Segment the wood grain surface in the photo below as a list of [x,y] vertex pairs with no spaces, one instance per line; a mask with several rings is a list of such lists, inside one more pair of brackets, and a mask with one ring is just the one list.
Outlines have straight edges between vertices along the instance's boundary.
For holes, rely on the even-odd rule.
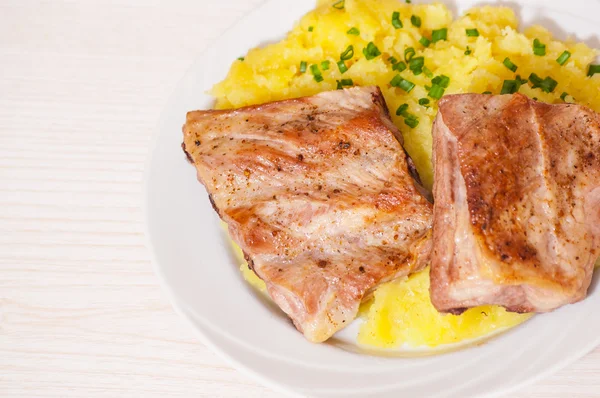
[[[149,139],[167,98],[194,58],[229,26],[263,1],[259,0],[179,1],[138,0],[0,0],[0,397],[275,397],[280,396],[235,370],[195,339],[193,330],[174,313],[153,272],[145,244],[140,206],[143,168]],[[522,397],[600,397],[600,349],[571,366],[513,396]]]

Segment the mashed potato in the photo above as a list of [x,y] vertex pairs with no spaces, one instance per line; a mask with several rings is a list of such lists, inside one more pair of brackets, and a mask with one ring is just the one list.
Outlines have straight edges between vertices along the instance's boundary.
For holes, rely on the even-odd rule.
[[[513,89],[538,100],[550,103],[578,102],[600,112],[600,75],[588,76],[589,65],[595,60],[597,52],[581,43],[556,41],[544,27],[530,27],[521,34],[517,29],[517,18],[511,9],[490,6],[473,9],[455,20],[448,8],[441,4],[410,5],[396,0],[344,0],[321,0],[314,11],[306,15],[281,42],[251,50],[241,59],[233,62],[227,78],[212,89],[217,108],[225,109],[314,94],[344,85],[378,85],[382,90],[396,124],[404,135],[406,149],[413,159],[426,186],[431,188],[433,177],[431,158],[432,145],[431,128],[437,109],[437,100],[442,88],[445,93],[501,93],[506,81],[519,82]],[[481,336],[522,322],[527,316],[507,313],[499,307],[474,308],[461,316],[441,315],[431,306],[428,296],[428,278],[426,271],[401,282],[394,282],[381,287],[375,292],[373,304],[365,309],[365,321],[359,337],[360,342],[379,347],[393,347],[401,344],[433,346]],[[256,286],[265,288],[252,272],[245,272],[244,276]],[[345,73],[337,66],[343,54],[344,59]]]

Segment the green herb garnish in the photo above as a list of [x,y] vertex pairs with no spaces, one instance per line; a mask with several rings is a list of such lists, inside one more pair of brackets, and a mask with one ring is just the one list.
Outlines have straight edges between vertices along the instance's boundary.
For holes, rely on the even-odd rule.
[[392,68],[394,71],[398,71],[401,72],[407,69],[407,66],[405,62],[400,61],[400,62],[394,64]]
[[373,42],[369,42],[367,46],[363,50],[363,54],[366,56],[364,57],[368,60],[372,60],[382,54],[381,53],[377,47]]
[[515,79],[517,80],[505,80],[503,83],[502,89],[501,90],[501,94],[513,94],[517,92],[520,88],[521,84],[521,80],[519,79]]
[[568,51],[564,51],[556,60],[556,62],[562,66],[568,61],[571,56],[571,53]]
[[399,29],[403,28],[403,25],[400,19],[400,13],[396,11],[392,13],[392,25],[393,25],[395,29]]
[[533,44],[533,50],[534,54],[538,56],[542,56],[546,55],[546,45],[540,42],[539,39],[535,38]]
[[431,41],[427,38],[424,35],[419,41],[419,43],[425,47],[428,47],[430,45]]
[[505,66],[510,70],[515,73],[518,68],[518,66],[513,63],[508,57],[506,57],[503,62],[504,66]]
[[598,65],[591,64],[589,67],[587,76],[591,77],[592,76],[595,74],[600,73],[600,65]]
[[422,73],[423,72],[424,62],[424,57],[413,57],[409,62],[408,66],[411,71],[414,73],[412,74],[418,75]]
[[434,43],[435,43],[442,40],[446,40],[447,38],[447,28],[441,28],[443,29],[433,30],[432,33],[432,37],[431,41]]
[[359,29],[355,27],[353,27],[347,31],[347,34],[352,35],[358,36],[360,33]]
[[344,52],[341,53],[340,58],[341,61],[344,61],[352,59],[354,56],[354,50],[353,45],[349,45]]
[[558,83],[557,81],[550,77],[547,77],[543,79],[533,72],[529,77],[529,81],[533,84],[531,88],[539,88],[543,91],[547,93],[553,92],[556,87]]
[[334,9],[335,8],[341,10],[345,8],[345,0],[340,0],[338,1],[332,5]]
[[314,64],[310,66],[310,69],[314,79],[317,82],[322,82],[324,79],[319,69],[318,65]]
[[416,53],[415,49],[412,47],[408,47],[410,48],[405,49],[404,54],[404,58],[406,62],[409,62]]
[[427,98],[422,98],[418,100],[419,105],[420,105],[424,106],[429,104],[430,102],[431,101]]
[[405,124],[412,128],[414,128],[418,126],[419,122],[418,118],[416,116],[409,114],[410,115],[406,116],[404,120]]
[[355,85],[354,84],[352,79],[343,79],[335,81],[337,82],[337,88],[338,90],[343,89],[343,87],[351,86]]
[[338,68],[341,74],[344,74],[348,69],[344,61],[341,60],[337,62],[337,64]]
[[307,62],[305,61],[301,61],[300,66],[300,70],[299,68],[300,73],[305,73],[307,69]]
[[445,89],[446,88],[448,88],[450,80],[449,76],[441,75],[432,79],[432,85],[434,86],[436,85],[441,87]]
[[328,60],[326,60],[321,62],[321,69],[325,71],[329,69],[330,67],[330,61]]
[[399,116],[403,115],[407,112],[409,105],[405,103],[401,105],[400,105],[398,109],[396,111],[396,115]]
[[422,21],[420,17],[415,15],[412,15],[411,18],[411,24],[416,27],[419,28],[421,27],[422,23]]
[[308,32],[313,32],[314,28],[313,26],[309,26],[308,28]]
[[445,93],[445,89],[443,87],[434,84],[429,91],[428,96],[432,98],[437,99],[439,100],[444,94]]
[[390,81],[391,86],[400,88],[408,93],[415,87],[415,84],[407,80],[402,78],[400,75],[396,75],[392,80],[391,83]]
[[469,37],[478,37],[480,35],[478,29],[466,29],[466,35]]
[[464,53],[464,54],[468,56],[469,55],[473,52],[472,51],[468,45]]

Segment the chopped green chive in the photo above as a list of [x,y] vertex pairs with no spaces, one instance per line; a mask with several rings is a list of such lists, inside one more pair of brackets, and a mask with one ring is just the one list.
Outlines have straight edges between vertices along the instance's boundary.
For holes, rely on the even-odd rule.
[[242,61],[246,60],[245,59],[244,57],[238,57],[237,60]]
[[409,92],[415,87],[415,84],[407,80],[403,79],[400,75],[396,75],[392,80],[390,83],[391,86],[400,88],[408,93]]
[[390,81],[390,85],[393,87],[399,87],[400,84],[402,80],[405,80],[398,74],[396,75],[395,75],[393,79]]
[[478,29],[466,29],[466,35],[469,37],[478,37],[480,35]]
[[404,120],[405,124],[412,128],[418,127],[419,121],[417,117],[413,115],[408,115]]
[[419,124],[418,118],[414,115],[411,114],[407,112],[409,107],[407,103],[400,105],[396,112],[397,117],[398,116],[402,116],[406,119],[404,119],[405,123],[406,124],[410,127],[414,128],[415,127]]
[[400,19],[400,13],[396,11],[392,13],[392,25],[393,25],[395,29],[399,29],[403,28],[403,25]]
[[431,41],[427,38],[424,35],[419,41],[419,43],[425,47],[428,47],[430,45]]
[[492,92],[490,91],[486,91],[481,94],[488,95],[492,94]]
[[412,2],[412,0],[406,0],[404,1],[408,4],[411,4]]
[[398,116],[405,115],[407,111],[409,106],[405,102],[405,104],[400,105],[398,109],[396,111],[396,115]]
[[533,43],[533,50],[534,54],[538,56],[542,56],[546,55],[546,45],[540,42],[539,39],[536,38]]
[[408,66],[411,71],[414,73],[412,74],[418,75],[422,73],[423,72],[424,62],[424,57],[413,57],[409,62]]
[[422,70],[426,77],[430,78],[433,77],[433,73],[426,67],[424,66]]
[[334,9],[335,8],[341,10],[345,8],[345,0],[340,0],[338,1],[332,5]]
[[553,92],[556,87],[558,82],[550,77],[547,77],[543,79],[533,72],[529,77],[529,79],[533,85],[532,84],[532,88],[539,88],[543,91],[547,93]]
[[538,86],[542,83],[543,79],[540,78],[537,74],[533,73],[529,76],[529,80],[533,83],[534,86]]
[[430,102],[431,101],[427,98],[422,98],[418,100],[419,105],[420,105],[424,106],[429,104]]
[[363,53],[365,56],[367,60],[371,60],[381,55],[381,53],[377,47],[373,42],[369,42],[367,46],[363,49]]
[[464,53],[464,54],[468,56],[469,55],[473,52],[472,51],[468,45]]
[[313,26],[309,26],[308,28],[308,32],[313,32],[314,28]]
[[360,33],[359,29],[355,27],[353,27],[347,31],[347,34],[352,35],[358,36]]
[[513,63],[508,57],[506,57],[503,62],[504,66],[505,66],[510,70],[515,73],[518,68],[518,66]]
[[301,61],[300,66],[300,70],[299,68],[300,73],[305,73],[307,69],[307,62],[305,61]]
[[416,27],[419,28],[421,27],[422,23],[422,21],[420,17],[415,15],[412,15],[411,18],[411,24]]
[[392,64],[396,64],[398,61],[394,56],[390,56],[387,60]]
[[343,74],[348,70],[348,69],[344,61],[341,60],[337,62],[337,64],[338,68],[342,75]]
[[448,88],[450,80],[449,76],[441,75],[432,79],[432,85],[436,85],[441,87],[445,89],[446,88]]
[[591,64],[589,67],[587,76],[591,77],[592,76],[595,74],[600,73],[600,65],[598,65]]
[[398,71],[401,72],[407,69],[407,66],[405,62],[400,61],[400,62],[394,64],[392,68],[394,71]]
[[432,33],[432,37],[431,41],[434,43],[435,43],[442,40],[446,40],[447,38],[447,28],[441,28],[443,29],[433,30]]
[[546,92],[550,92],[549,93],[554,91],[558,84],[558,82],[550,77],[546,77],[544,80],[543,85],[541,88]]
[[325,71],[330,69],[330,61],[328,60],[326,60],[321,62],[321,69]]
[[529,81],[526,79],[522,79],[520,75],[517,75],[516,78],[516,80],[520,82],[521,84],[525,84]]
[[409,62],[416,53],[414,48],[412,47],[408,47],[410,48],[405,49],[404,54],[404,58],[406,62]]
[[341,61],[344,61],[352,59],[354,56],[354,50],[353,45],[349,45],[344,52],[341,53],[340,58]]
[[561,100],[565,101],[565,100],[568,95],[568,93],[567,92],[563,92],[560,97],[561,99]]
[[320,82],[324,80],[320,70],[319,69],[318,65],[314,64],[310,66],[310,69],[314,79],[316,82]]
[[443,87],[434,84],[429,91],[428,96],[432,98],[437,99],[439,100],[444,94],[445,90]]
[[512,94],[517,93],[521,85],[521,81],[519,80],[505,80],[503,83],[502,89],[501,90],[501,94]]
[[337,89],[339,90],[343,88],[344,87],[351,86],[355,85],[354,84],[352,79],[340,79],[342,80],[337,80]]
[[571,53],[568,51],[564,51],[556,60],[556,62],[562,66],[563,65],[568,61],[571,56]]

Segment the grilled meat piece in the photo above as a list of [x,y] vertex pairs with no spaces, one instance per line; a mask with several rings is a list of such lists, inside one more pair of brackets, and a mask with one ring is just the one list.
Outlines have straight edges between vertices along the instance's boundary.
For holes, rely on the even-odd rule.
[[323,342],[353,320],[364,297],[381,283],[422,269],[429,260],[432,216],[432,206],[418,191],[409,169],[407,157],[399,141],[402,137],[391,121],[381,91],[375,87],[354,88],[322,93],[314,96],[225,111],[198,111],[189,113],[184,128],[184,149],[196,167],[198,178],[206,187],[214,208],[228,225],[230,234],[243,250],[256,274],[265,281],[270,295],[309,341]]
[[467,94],[447,96],[441,100],[433,131],[435,180],[434,191],[434,244],[431,273],[431,300],[438,311],[458,313],[469,307],[496,303],[516,312],[545,312],[585,299],[600,246],[600,116],[585,107],[569,104],[551,105],[533,101],[520,94],[499,96]]

